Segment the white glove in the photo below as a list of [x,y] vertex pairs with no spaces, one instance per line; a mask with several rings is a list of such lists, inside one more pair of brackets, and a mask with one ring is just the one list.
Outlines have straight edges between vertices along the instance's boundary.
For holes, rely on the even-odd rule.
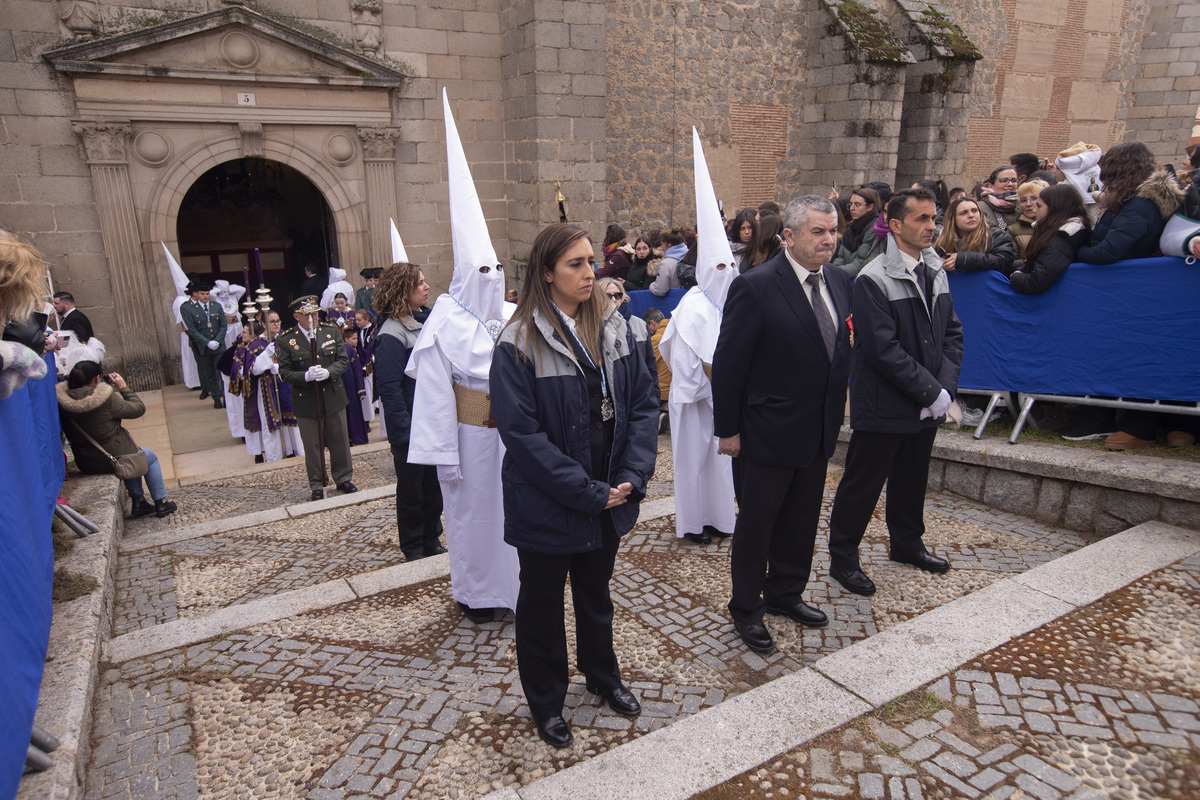
[[438,482],[446,483],[450,485],[456,485],[464,479],[459,465],[437,465]]
[[307,369],[304,376],[306,382],[314,382],[319,379],[316,377],[318,373],[319,367],[314,366]]
[[952,403],[952,400],[948,392],[943,388],[940,393],[931,406],[929,407],[930,415],[935,418],[939,418],[944,416]]
[[276,363],[272,363],[270,366],[270,372],[274,375],[279,375],[279,365]]
[[273,341],[264,348],[264,349],[260,355],[264,354],[268,356],[274,357],[276,350],[276,343]]
[[326,368],[319,366],[313,367],[315,378],[318,381],[324,381],[329,379],[330,373]]
[[206,346],[208,350],[213,351],[219,347],[219,343],[216,341],[208,341]]

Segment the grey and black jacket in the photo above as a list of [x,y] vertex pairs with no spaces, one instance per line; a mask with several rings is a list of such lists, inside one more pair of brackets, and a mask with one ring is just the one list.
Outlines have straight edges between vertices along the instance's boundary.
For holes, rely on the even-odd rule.
[[608,501],[609,489],[627,481],[634,487],[626,502],[610,510],[617,535],[627,534],[637,520],[639,503],[653,474],[656,457],[659,404],[656,390],[657,378],[650,375],[640,348],[623,317],[612,309],[602,329],[603,366],[616,411],[607,474],[595,474],[592,455],[592,407],[586,375],[573,350],[561,340],[539,310],[534,312],[532,326],[508,324],[497,341],[490,370],[491,410],[506,451],[502,466],[506,542],[516,548],[557,555],[595,550],[602,546],[600,517]]
[[920,419],[921,410],[932,405],[943,389],[955,396],[963,354],[963,328],[955,313],[947,276],[936,253],[930,248],[922,253],[931,286],[931,303],[928,307],[913,275],[906,270],[893,236],[889,233],[886,251],[866,265],[852,286],[853,325],[855,334],[854,357],[850,374],[851,427],[856,430],[887,433],[914,433],[939,425],[942,419]]

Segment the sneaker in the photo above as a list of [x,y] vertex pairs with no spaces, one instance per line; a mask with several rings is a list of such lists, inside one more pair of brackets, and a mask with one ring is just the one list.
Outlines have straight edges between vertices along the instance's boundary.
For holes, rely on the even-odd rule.
[[1060,433],[1061,437],[1066,440],[1077,441],[1088,440],[1105,439],[1117,432],[1110,426],[1100,425],[1098,427],[1090,422],[1085,421],[1063,428]]
[[1112,450],[1128,450],[1139,449],[1155,445],[1156,441],[1142,439],[1128,433],[1118,431],[1108,436],[1105,440],[1105,448]]
[[[984,410],[964,406],[962,423],[963,427],[977,428],[984,419]],[[993,411],[985,424],[989,424],[1000,416],[999,412]]]

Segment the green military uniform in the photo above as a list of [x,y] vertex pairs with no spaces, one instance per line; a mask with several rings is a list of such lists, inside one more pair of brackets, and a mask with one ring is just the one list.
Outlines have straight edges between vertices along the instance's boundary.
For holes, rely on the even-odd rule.
[[[318,445],[317,428],[317,393],[321,399],[326,445],[330,452],[330,463],[333,480],[343,491],[352,478],[350,446],[345,414],[348,398],[341,377],[350,364],[341,335],[335,326],[318,322],[312,341],[299,326],[280,335],[274,345],[279,367],[279,377],[293,386],[292,403],[303,443],[310,488],[315,493],[323,489],[321,470],[324,454]],[[306,381],[306,372],[313,366],[324,367],[330,374],[324,381]],[[313,360],[313,340],[316,346],[316,361]]]
[[355,310],[365,310],[373,312],[372,307],[373,297],[375,288],[360,287],[356,292],[355,298]]
[[[222,405],[224,394],[217,367],[218,360],[225,350],[224,339],[227,328],[226,315],[220,304],[211,300],[206,304],[202,304],[193,299],[182,304],[180,308],[181,318],[197,363],[198,374],[202,390],[213,397],[215,405]],[[209,349],[207,344],[211,341],[217,342],[217,349]]]

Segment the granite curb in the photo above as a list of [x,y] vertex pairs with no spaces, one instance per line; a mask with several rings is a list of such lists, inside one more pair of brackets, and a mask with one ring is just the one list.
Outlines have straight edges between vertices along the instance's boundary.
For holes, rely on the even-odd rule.
[[[250,475],[254,475],[279,469],[294,466],[296,462],[289,459],[282,459],[220,472],[179,478],[176,482],[180,487],[207,483]],[[354,456],[390,449],[390,444],[387,440],[354,447]]]
[[1200,552],[1200,533],[1153,522],[1140,525],[1032,570],[1004,580],[829,655],[810,668],[783,677],[543,779],[516,789],[509,787],[485,796],[484,800],[543,800],[564,797],[586,800],[682,800],[717,785],[949,673],[972,658],[1096,600],[1145,575]]
[[92,577],[98,584],[97,588],[85,596],[54,606],[46,664],[41,680],[35,723],[57,738],[62,745],[51,754],[53,766],[45,772],[26,775],[19,785],[16,797],[25,800],[73,800],[81,796],[83,777],[91,751],[92,708],[102,641],[109,631],[115,590],[116,545],[123,531],[122,485],[113,475],[71,476],[61,493],[76,510],[87,509],[82,513],[101,530],[76,541],[71,552],[55,559],[55,568]]

